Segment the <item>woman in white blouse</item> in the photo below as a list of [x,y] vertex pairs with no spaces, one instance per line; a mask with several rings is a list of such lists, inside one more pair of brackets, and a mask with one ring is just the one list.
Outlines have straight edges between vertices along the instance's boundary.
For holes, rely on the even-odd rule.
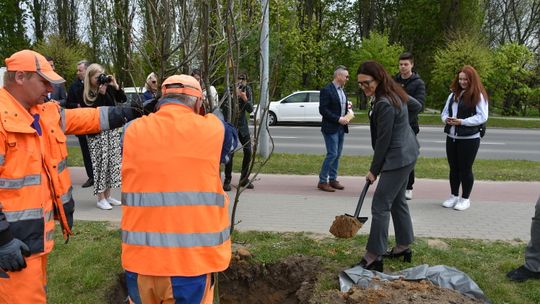
[[[446,144],[446,152],[450,170],[449,176],[451,192],[451,197],[442,203],[443,207],[463,211],[470,207],[470,196],[474,181],[472,167],[480,145],[481,131],[488,118],[488,104],[486,91],[476,70],[472,66],[466,65],[457,73],[450,87],[452,92],[447,99],[446,104],[441,114],[441,118],[445,126],[444,131],[447,135]],[[458,194],[461,186],[461,196]]]

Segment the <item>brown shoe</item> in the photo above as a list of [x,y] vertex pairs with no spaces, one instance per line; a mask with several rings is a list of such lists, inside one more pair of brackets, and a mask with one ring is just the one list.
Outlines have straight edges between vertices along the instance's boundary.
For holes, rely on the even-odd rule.
[[328,183],[318,183],[317,188],[323,191],[328,192],[335,192],[335,190],[331,187],[330,186]]
[[329,183],[329,185],[333,188],[340,190],[343,190],[344,189],[344,185],[343,187],[339,182],[340,181],[335,180],[331,180]]

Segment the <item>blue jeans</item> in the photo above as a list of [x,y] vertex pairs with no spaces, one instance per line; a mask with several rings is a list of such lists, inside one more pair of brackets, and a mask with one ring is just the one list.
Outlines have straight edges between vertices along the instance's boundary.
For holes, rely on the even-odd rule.
[[339,128],[338,132],[332,133],[326,133],[322,132],[325,142],[327,154],[322,164],[322,167],[319,176],[319,183],[326,183],[329,181],[336,180],[337,176],[337,172],[339,164],[339,159],[341,155],[343,146],[344,138],[344,132],[343,128]]

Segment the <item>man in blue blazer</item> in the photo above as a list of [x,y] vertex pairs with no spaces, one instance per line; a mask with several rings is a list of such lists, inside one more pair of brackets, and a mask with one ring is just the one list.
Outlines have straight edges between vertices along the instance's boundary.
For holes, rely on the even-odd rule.
[[343,89],[349,78],[349,73],[346,67],[342,66],[338,66],[334,72],[334,80],[320,91],[320,100],[319,111],[322,116],[322,122],[321,129],[325,143],[327,152],[321,168],[319,176],[318,189],[328,192],[334,192],[336,189],[343,190],[344,186],[337,181],[337,173],[344,140],[344,134],[348,132],[348,125],[349,121],[345,116],[348,109],[346,96]]

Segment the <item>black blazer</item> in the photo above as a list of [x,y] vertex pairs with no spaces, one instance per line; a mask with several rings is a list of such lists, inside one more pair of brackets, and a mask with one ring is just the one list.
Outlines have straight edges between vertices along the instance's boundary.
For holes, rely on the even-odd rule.
[[348,133],[348,125],[342,126],[338,121],[341,116],[342,110],[339,96],[337,91],[333,83],[331,83],[320,90],[320,97],[319,112],[322,116],[322,120],[321,131],[324,133],[333,133],[338,132],[339,128],[343,128],[345,133]]
[[[386,97],[381,97],[375,101],[372,112],[370,116],[370,129],[372,140],[372,146],[374,150],[373,159],[370,168],[371,173],[377,176],[382,171],[386,171],[398,169],[406,166],[416,161],[419,154],[419,144],[409,123],[407,104],[403,104],[400,109],[394,107]],[[418,102],[412,98],[409,102]],[[416,110],[421,107],[413,106]]]

